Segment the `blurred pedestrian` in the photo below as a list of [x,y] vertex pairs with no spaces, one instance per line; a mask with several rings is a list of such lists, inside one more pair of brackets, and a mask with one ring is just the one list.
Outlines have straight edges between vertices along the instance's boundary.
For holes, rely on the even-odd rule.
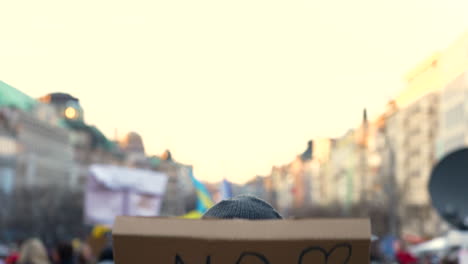
[[19,257],[19,248],[23,243],[23,241],[21,240],[17,241],[17,242],[10,245],[10,251],[8,256],[6,257],[5,262],[7,264],[17,264]]
[[0,245],[0,264],[5,264],[5,261],[9,254],[9,251],[7,247]]
[[75,256],[74,252],[73,247],[70,243],[66,242],[62,243],[60,243],[56,248],[54,252],[54,262],[57,264],[75,264]]
[[427,253],[425,254],[424,254],[419,258],[421,259],[420,263],[423,264],[433,264],[432,259],[433,261],[433,256],[432,258],[431,254]]
[[411,254],[407,249],[407,247],[405,243],[403,242],[401,242],[397,244],[396,259],[397,260],[399,264],[416,264],[418,263],[418,259]]
[[33,239],[26,240],[21,246],[19,256],[18,264],[50,264],[46,249],[43,244],[40,240],[36,238],[31,238]]
[[449,257],[446,257],[441,260],[441,264],[458,264],[458,260],[457,259],[453,259]]
[[453,247],[449,249],[444,256],[441,261],[441,264],[458,264],[458,253],[460,249],[460,247]]
[[113,251],[111,247],[106,247],[101,253],[98,259],[98,264],[114,264]]
[[93,258],[92,255],[92,251],[89,245],[85,243],[81,244],[80,248],[77,254],[78,256],[77,260],[78,264],[88,264],[92,263]]
[[238,219],[244,219],[253,220],[264,219],[262,220],[271,219],[282,219],[282,217],[271,205],[264,201],[260,199],[253,196],[242,195],[234,198],[222,201],[215,205],[204,214],[202,218]]
[[10,252],[9,256],[6,257],[5,262],[7,264],[16,264],[18,261],[19,257],[19,253],[15,251],[11,253]]
[[379,241],[378,239],[371,241],[370,254],[370,258],[371,264],[378,264],[382,263],[383,257],[382,253],[380,251],[379,245]]

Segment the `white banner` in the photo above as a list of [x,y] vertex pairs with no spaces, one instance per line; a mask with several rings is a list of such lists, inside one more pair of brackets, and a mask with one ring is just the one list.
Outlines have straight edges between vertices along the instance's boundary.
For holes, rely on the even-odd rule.
[[86,222],[93,225],[98,224],[112,226],[116,216],[120,215],[141,216],[158,216],[160,212],[161,203],[166,190],[168,178],[165,174],[148,170],[136,169],[106,165],[91,165],[87,180],[87,184],[85,200],[85,212]]
[[154,212],[160,212],[160,209],[162,201],[161,197],[155,197],[148,195],[142,195],[134,193],[129,193],[129,210],[128,214],[134,216],[154,216]]

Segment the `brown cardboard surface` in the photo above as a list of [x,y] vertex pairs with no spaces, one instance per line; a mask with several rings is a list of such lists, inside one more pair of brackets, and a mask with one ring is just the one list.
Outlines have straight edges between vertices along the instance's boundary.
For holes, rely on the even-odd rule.
[[269,220],[265,221],[230,220],[193,220],[162,218],[118,217],[113,231],[114,241],[114,251],[116,264],[144,264],[148,263],[181,264],[283,264],[287,263],[308,264],[369,264],[370,228],[369,220],[361,219],[340,220],[336,219]]

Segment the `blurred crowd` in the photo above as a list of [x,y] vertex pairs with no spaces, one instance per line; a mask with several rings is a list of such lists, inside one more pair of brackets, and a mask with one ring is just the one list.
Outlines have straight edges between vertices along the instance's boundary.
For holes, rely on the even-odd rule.
[[87,244],[82,242],[74,241],[76,243],[68,242],[62,242],[51,248],[46,247],[40,239],[36,238],[31,238],[24,241],[21,241],[13,245],[5,246],[1,246],[0,251],[0,264],[114,264],[112,247],[108,246],[98,252],[92,252],[91,247]]
[[[90,235],[90,239],[86,242],[78,240],[67,241],[48,247],[38,238],[31,238],[12,245],[4,246],[0,245],[0,264],[114,264],[111,230],[107,229],[95,229]],[[466,252],[458,247],[454,247],[437,251],[420,251],[416,253],[404,241],[395,239],[380,239],[373,237],[370,250],[370,264],[462,264],[467,262],[459,262],[460,257]],[[269,204],[255,197],[249,196],[240,196],[235,198],[221,201],[203,214],[202,218],[263,220],[270,219],[280,220],[284,218]]]
[[[72,242],[62,242],[51,248],[47,248],[41,240],[37,238],[33,238],[19,242],[15,245],[5,246],[0,246],[0,264],[114,264],[114,257],[112,248],[109,244],[97,252],[93,252],[92,248],[87,243],[74,241]],[[371,249],[370,264],[459,264],[458,255],[460,248],[451,248],[445,252],[433,253],[426,253],[419,255],[413,255],[404,243],[400,242],[395,244],[395,251],[393,256],[385,256],[378,247],[378,243],[376,241],[372,243]]]
[[425,252],[421,252],[418,254],[413,253],[405,242],[399,241],[394,244],[394,251],[391,255],[384,254],[382,249],[379,244],[379,241],[374,241],[371,246],[371,264],[462,264],[459,262],[459,258],[461,247],[454,247],[439,251]]

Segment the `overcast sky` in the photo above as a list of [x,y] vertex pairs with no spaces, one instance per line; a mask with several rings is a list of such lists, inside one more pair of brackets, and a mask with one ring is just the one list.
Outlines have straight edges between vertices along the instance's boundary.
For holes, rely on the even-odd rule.
[[368,107],[371,116],[375,116],[389,100],[403,88],[403,76],[421,60],[451,43],[468,28],[468,1],[394,0],[330,0],[324,1],[302,0],[171,0],[126,1],[94,0],[66,1],[35,0],[0,1],[0,79],[34,97],[57,91],[66,92],[78,97],[85,110],[86,121],[96,125],[113,139],[116,127],[120,136],[130,131],[141,133],[149,154],[159,154],[169,148],[178,161],[194,165],[197,178],[213,181],[225,177],[239,183],[258,174],[267,174],[273,165],[285,164],[305,149],[307,140],[315,137],[338,136],[359,124],[363,108]]

